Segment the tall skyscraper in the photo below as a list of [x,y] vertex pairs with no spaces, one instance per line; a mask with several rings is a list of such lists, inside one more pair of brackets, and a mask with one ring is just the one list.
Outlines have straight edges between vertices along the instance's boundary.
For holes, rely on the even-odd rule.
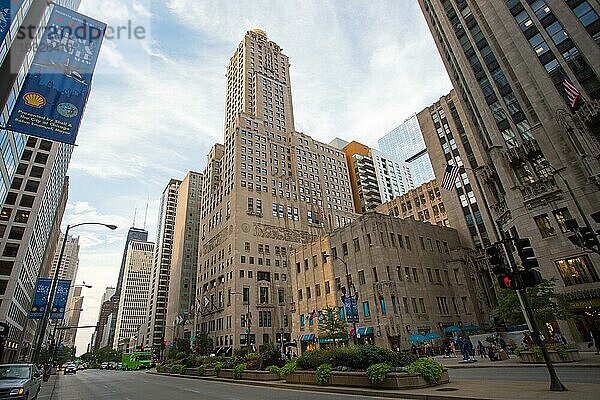
[[[55,223],[63,211],[66,176],[73,146],[34,138],[14,132],[0,130],[0,148],[3,161],[0,165],[0,202],[2,206],[2,224],[7,232],[14,232],[8,242],[2,242],[0,246],[4,259],[4,268],[0,275],[0,320],[9,322],[10,329],[3,361],[12,361],[18,358],[24,359],[29,352],[37,324],[27,320],[27,314],[35,288],[35,283],[43,266],[44,253],[48,247],[48,240],[57,228]],[[28,73],[33,57],[30,50],[40,37],[50,15],[47,11],[53,4],[40,0],[11,3],[12,21],[5,37],[0,44],[0,126],[5,126],[24,81],[23,77]],[[74,9],[78,7],[80,0],[59,0],[53,3]],[[22,35],[24,31],[34,33]]]
[[[64,326],[75,327],[79,325],[79,322],[83,305],[84,297],[82,293],[83,286],[75,286],[71,288],[71,292],[69,296],[69,300],[67,304],[67,308],[64,321]],[[60,336],[63,338],[62,342],[65,346],[74,347],[77,333],[77,329],[69,329],[64,331],[60,332]]]
[[173,252],[170,271],[165,340],[170,343],[174,337],[191,338],[193,334],[193,320],[196,303],[196,276],[198,261],[198,249],[200,225],[200,208],[202,196],[202,174],[194,172],[189,172],[179,186],[175,221],[173,245]]
[[115,315],[118,309],[118,304],[115,305],[115,295],[116,288],[112,287],[107,287],[101,299],[100,305],[101,304],[95,331],[94,331],[90,345],[92,351],[108,346],[112,346],[113,341],[111,341],[109,335],[111,318],[110,317],[114,311]]
[[355,141],[348,143],[336,137],[330,144],[331,146],[342,145],[341,149],[346,155],[349,170],[355,210],[358,214],[374,210],[377,206],[405,193],[413,187],[409,165],[386,154]]
[[123,277],[122,291],[119,302],[116,325],[116,331],[113,343],[113,348],[117,349],[124,342],[128,345],[131,337],[136,335],[141,325],[145,323],[149,291],[150,279],[153,264],[154,250],[154,243],[138,241],[131,241],[128,246],[125,269]]
[[408,118],[400,125],[382,137],[378,142],[381,151],[391,155],[397,159],[408,163],[410,167],[410,172],[414,187],[418,187],[424,183],[434,179],[434,175],[431,160],[430,160],[416,115],[413,115]]
[[202,214],[199,252],[197,296],[197,332],[208,334],[214,344],[226,354],[232,349],[290,338],[290,292],[287,256],[290,247],[306,242],[317,234],[347,224],[355,217],[345,157],[340,150],[294,130],[294,123],[288,58],[277,44],[269,40],[263,31],[257,29],[247,32],[231,59],[227,71],[227,83],[224,145],[216,144],[209,155],[203,182]]
[[[482,159],[476,169],[474,185],[480,185],[484,201],[491,207],[493,221],[502,234],[530,238],[544,278],[557,278],[557,292],[569,301],[575,317],[569,321],[559,321],[560,330],[571,340],[581,341],[588,337],[592,321],[590,316],[600,311],[599,307],[586,305],[598,303],[600,256],[575,246],[566,238],[569,234],[565,221],[574,218],[581,227],[588,222],[595,231],[598,227],[589,216],[598,211],[600,202],[598,154],[600,150],[597,134],[600,87],[599,3],[591,1],[492,1],[418,0],[463,108],[466,112],[465,124],[471,124],[470,145],[478,146]],[[575,87],[583,105],[576,110],[564,87],[565,82]],[[461,162],[454,153],[448,163],[457,164]],[[491,241],[498,240],[497,232],[488,232]]]
[[175,179],[171,179],[164,190],[161,198],[154,259],[151,274],[146,323],[146,348],[152,348],[155,355],[159,355],[164,343],[169,284],[169,280],[173,251],[173,244],[178,192],[181,181]]
[[[79,264],[79,237],[74,237],[69,235],[66,240],[63,257],[60,267],[58,279],[65,279],[74,281],[76,276]],[[54,256],[53,262],[49,272],[48,277],[53,277],[58,265],[58,261],[63,242],[65,238],[64,234],[61,232]]]
[[[106,340],[111,344],[114,340],[116,319],[117,315],[117,310],[119,302],[126,262],[127,251],[129,247],[129,243],[134,240],[137,241],[148,241],[148,232],[147,230],[134,227],[129,227],[123,252],[122,260],[119,272],[117,284],[113,295],[114,299],[105,307],[109,307],[112,303],[115,309],[111,312],[112,316],[109,320],[109,330],[106,332],[107,336]],[[101,337],[105,334],[103,331]]]

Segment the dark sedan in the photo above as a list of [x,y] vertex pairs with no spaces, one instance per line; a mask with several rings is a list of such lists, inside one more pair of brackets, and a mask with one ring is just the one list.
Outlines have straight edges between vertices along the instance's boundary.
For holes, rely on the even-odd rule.
[[40,371],[32,364],[4,364],[0,366],[0,399],[31,400],[36,399],[41,387],[42,375]]

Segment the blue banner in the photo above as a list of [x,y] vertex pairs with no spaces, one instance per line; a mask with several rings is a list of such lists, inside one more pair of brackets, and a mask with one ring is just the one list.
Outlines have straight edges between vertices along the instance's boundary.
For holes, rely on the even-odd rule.
[[0,0],[0,44],[5,39],[10,28],[17,15],[19,10],[24,2],[24,0]]
[[70,289],[71,285],[71,280],[58,280],[53,302],[49,318],[52,319],[63,319],[64,317]]
[[48,302],[48,296],[50,291],[52,280],[49,278],[38,278],[35,292],[31,307],[29,314],[29,319],[42,319]]
[[359,322],[359,318],[357,302],[356,298],[346,296],[345,298],[344,296],[344,303],[346,311],[346,316],[347,322],[351,323],[354,322]]
[[14,108],[7,123],[7,129],[25,134],[74,145],[88,97],[93,74],[106,28],[105,24],[63,7],[54,5],[48,24],[37,48],[29,73],[26,77]]

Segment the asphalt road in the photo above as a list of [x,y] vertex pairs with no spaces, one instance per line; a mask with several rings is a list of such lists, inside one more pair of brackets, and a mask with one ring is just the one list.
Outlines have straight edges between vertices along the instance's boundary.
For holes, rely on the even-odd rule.
[[[473,368],[449,369],[450,380],[460,380],[501,381],[505,380],[514,381],[549,381],[549,375],[545,367],[502,367],[500,368]],[[586,383],[600,383],[600,368],[569,367],[556,367],[558,377],[563,383],[567,382]]]
[[329,393],[321,393],[268,388],[228,383],[163,376],[149,375],[144,372],[86,370],[79,372],[75,375],[59,376],[52,394],[51,381],[40,391],[39,400],[190,400],[195,399],[206,400],[356,400],[365,396],[338,395]]

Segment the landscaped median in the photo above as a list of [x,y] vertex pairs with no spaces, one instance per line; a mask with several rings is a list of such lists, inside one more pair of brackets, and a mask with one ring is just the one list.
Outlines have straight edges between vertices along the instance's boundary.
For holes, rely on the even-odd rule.
[[278,357],[274,357],[269,346],[260,353],[238,353],[231,358],[213,357],[205,357],[194,360],[199,366],[189,366],[190,359],[175,359],[157,366],[157,372],[162,373],[212,377],[245,381],[274,381],[283,380],[290,384],[317,385],[387,389],[416,389],[450,382],[448,374],[441,364],[431,359],[415,359],[408,353],[396,353],[386,349],[370,345],[356,347],[352,346],[306,352],[295,361],[282,365]]

